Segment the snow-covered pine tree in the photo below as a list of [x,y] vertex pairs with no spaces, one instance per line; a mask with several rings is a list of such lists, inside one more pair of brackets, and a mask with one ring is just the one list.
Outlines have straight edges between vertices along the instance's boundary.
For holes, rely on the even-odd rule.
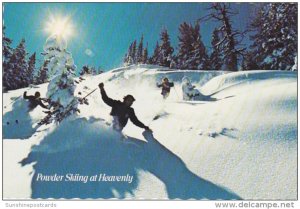
[[180,69],[192,69],[205,70],[209,68],[209,59],[207,54],[206,49],[201,39],[200,31],[200,27],[199,23],[196,23],[194,28],[191,24],[188,24],[185,22],[180,25],[179,29],[180,33],[178,39],[179,37],[179,49],[177,57],[177,64]]
[[29,82],[28,79],[28,71],[27,73],[28,68],[28,64],[26,59],[27,53],[25,47],[25,39],[22,39],[18,46],[13,51],[13,53],[8,64],[8,68],[11,72],[9,79],[10,86],[7,90],[22,88],[27,87]]
[[171,60],[172,56],[172,54],[174,51],[173,47],[171,45],[169,35],[167,31],[168,30],[164,28],[161,33],[161,44],[160,44],[158,57],[157,64],[161,66],[168,67],[170,67]]
[[177,56],[178,55],[173,55],[172,58],[170,65],[170,68],[173,69],[179,69],[178,61]]
[[130,63],[133,64],[137,64],[136,56],[137,52],[137,46],[136,48],[137,44],[135,39],[132,44],[131,50],[130,53],[130,57],[129,55],[130,59]]
[[128,50],[124,57],[124,58],[123,62],[124,66],[129,66],[130,64],[130,56],[132,48],[132,42],[128,48]]
[[11,87],[12,83],[11,82],[13,78],[12,76],[13,74],[12,69],[9,68],[9,62],[11,57],[13,53],[13,50],[10,45],[12,44],[12,40],[5,35],[5,25],[3,28],[2,46],[2,50],[3,56],[2,55],[3,61],[3,83],[4,91],[7,90],[12,89]]
[[3,62],[8,62],[8,61],[11,56],[13,51],[10,45],[12,44],[12,40],[10,38],[6,37],[5,32],[6,28],[7,27],[3,26],[3,33],[2,44],[3,58]]
[[145,48],[143,49],[142,56],[142,61],[141,59],[142,64],[148,64],[148,43],[147,43]]
[[47,66],[49,62],[49,60],[45,60],[42,66],[41,66],[34,79],[34,84],[38,85],[41,84],[48,82],[49,77],[48,73],[48,69]]
[[123,59],[124,66],[128,66],[130,65],[137,64],[136,59],[137,58],[136,55],[136,50],[137,52],[136,45],[136,40],[134,40],[130,45],[126,54],[125,53],[124,61]]
[[222,68],[222,57],[219,47],[220,49],[220,37],[218,29],[216,29],[213,31],[211,44],[212,46],[212,52],[210,56],[210,59],[211,69],[216,70],[221,70]]
[[149,59],[149,63],[154,65],[158,65],[158,59],[160,51],[160,47],[158,42],[156,42],[156,44],[153,54]]
[[53,120],[59,122],[63,120],[66,117],[78,111],[77,107],[78,103],[78,99],[74,95],[75,89],[75,85],[74,80],[76,67],[73,60],[71,53],[67,51],[67,44],[65,40],[61,37],[57,35],[54,35],[48,38],[44,46],[45,61],[48,61],[47,67],[51,76],[51,80],[48,86],[47,93],[46,95],[50,102],[50,106],[53,110],[45,119],[45,123],[49,123]]
[[142,58],[143,52],[143,35],[142,35],[137,49],[136,54],[136,63],[138,64],[142,64],[142,62],[143,56]]
[[191,67],[189,62],[191,57],[192,57],[193,46],[192,43],[192,36],[191,25],[185,22],[179,25],[179,35],[178,37],[179,41],[178,46],[179,46],[178,50],[177,59],[177,64],[178,68],[183,69],[187,69]]
[[192,27],[190,28],[192,32],[192,47],[193,47],[191,63],[192,65],[192,69],[202,70],[206,70],[210,69],[210,64],[208,55],[206,51],[206,49],[201,39],[200,30],[200,26],[198,22],[197,21],[194,28]]
[[128,66],[132,64],[132,58],[130,57],[131,55],[132,47],[133,43],[132,42],[128,48],[128,50],[124,57],[124,58],[123,62],[124,66]]
[[27,84],[33,84],[34,82],[34,74],[35,70],[36,58],[36,53],[34,53],[29,57],[28,66],[28,71],[27,69],[28,76],[27,74],[28,78],[28,82],[30,82]]
[[241,70],[256,70],[260,69],[255,60],[255,54],[253,54],[253,51],[247,51],[244,56],[242,62],[241,66]]
[[123,64],[124,66],[128,66],[129,55],[126,53],[123,59]]
[[191,37],[192,36],[191,31],[191,26],[185,22],[179,25],[179,34],[178,38],[179,40],[178,44],[179,48],[178,47],[177,61],[178,67],[181,69],[187,69],[190,67],[188,62],[191,57],[192,57],[192,53],[193,49]]
[[292,70],[295,63],[295,58],[297,55],[297,3],[267,3],[262,6],[251,23],[250,28],[256,32],[255,35],[250,37],[253,42],[251,46],[255,60],[260,68],[260,69],[273,70]]
[[224,69],[231,71],[238,71],[238,59],[243,56],[243,52],[244,52],[246,48],[240,46],[245,32],[241,32],[233,28],[232,25],[233,25],[231,20],[232,16],[238,14],[238,13],[232,10],[229,3],[213,3],[209,9],[212,13],[201,19],[207,20],[211,19],[215,20],[221,24],[217,30],[222,34],[222,38],[219,44],[219,49],[223,57],[222,61],[225,65]]
[[129,66],[129,61],[130,49],[132,46],[132,44],[131,44],[128,49],[128,50],[123,59],[123,65],[125,66]]

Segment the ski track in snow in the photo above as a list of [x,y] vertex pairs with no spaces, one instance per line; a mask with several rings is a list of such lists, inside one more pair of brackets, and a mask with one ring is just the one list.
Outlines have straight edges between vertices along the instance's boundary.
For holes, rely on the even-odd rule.
[[[26,102],[21,99],[14,101],[12,99],[22,95],[26,89],[31,95],[37,90],[41,92],[42,97],[46,95],[47,84],[40,85],[39,88],[26,88],[5,93],[3,102],[4,170],[4,198],[76,198],[159,199],[268,199],[295,200],[297,196],[297,76],[296,72],[266,71],[238,72],[234,73],[205,71],[168,71],[151,65],[116,69],[94,77],[88,76],[76,86],[75,96],[83,96],[97,87],[100,82],[104,82],[107,93],[111,98],[122,100],[124,95],[131,94],[137,99],[133,106],[139,119],[153,129],[153,135],[129,123],[123,131],[125,138],[111,129],[109,125],[111,121],[110,108],[102,102],[99,90],[88,97],[89,105],[80,105],[81,114],[65,119],[58,127],[52,125],[37,127],[36,123],[43,117],[42,109],[38,107],[28,114],[26,110]],[[41,182],[35,180],[39,173],[51,175],[56,174],[64,175],[70,173],[92,176],[103,172],[109,175],[133,175],[132,184],[116,182]],[[183,102],[180,83],[183,76],[189,76],[194,84],[203,94],[212,96],[217,101],[199,101]],[[176,84],[167,100],[163,100],[156,83],[166,76]],[[17,188],[13,186],[16,182],[21,182]]]

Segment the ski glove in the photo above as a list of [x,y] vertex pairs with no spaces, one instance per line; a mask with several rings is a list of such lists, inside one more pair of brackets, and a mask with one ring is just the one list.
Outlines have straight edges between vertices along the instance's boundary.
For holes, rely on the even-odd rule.
[[146,125],[145,130],[153,132],[152,131],[148,126],[147,126]]
[[104,83],[102,82],[100,83],[98,84],[100,85],[98,85],[101,90],[104,86]]

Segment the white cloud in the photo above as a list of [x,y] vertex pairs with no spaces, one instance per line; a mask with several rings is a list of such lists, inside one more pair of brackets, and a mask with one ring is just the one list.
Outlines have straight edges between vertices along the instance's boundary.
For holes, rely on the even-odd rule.
[[93,51],[90,49],[86,49],[85,52],[86,55],[90,57],[93,57],[94,55]]

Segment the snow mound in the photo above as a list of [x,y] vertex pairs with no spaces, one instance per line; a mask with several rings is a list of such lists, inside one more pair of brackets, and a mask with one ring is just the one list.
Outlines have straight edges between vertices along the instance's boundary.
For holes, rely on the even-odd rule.
[[265,71],[261,70],[263,71],[248,71],[236,72],[220,75],[213,78],[208,82],[201,88],[201,91],[207,94],[212,94],[219,91],[235,86],[242,84],[260,81],[262,80],[279,79],[281,80],[286,78],[289,79],[297,79],[297,75],[293,72],[287,71]]
[[211,79],[216,76],[221,75],[229,73],[225,71],[214,71],[192,70],[179,70],[171,69],[163,67],[151,65],[135,65],[133,66],[117,68],[109,72],[111,75],[110,81],[123,78],[128,80],[137,77],[141,80],[153,80],[153,78],[156,82],[160,82],[164,77],[168,77],[168,79],[172,81],[177,83],[181,83],[183,77],[188,77],[192,82],[198,86],[201,86]]

